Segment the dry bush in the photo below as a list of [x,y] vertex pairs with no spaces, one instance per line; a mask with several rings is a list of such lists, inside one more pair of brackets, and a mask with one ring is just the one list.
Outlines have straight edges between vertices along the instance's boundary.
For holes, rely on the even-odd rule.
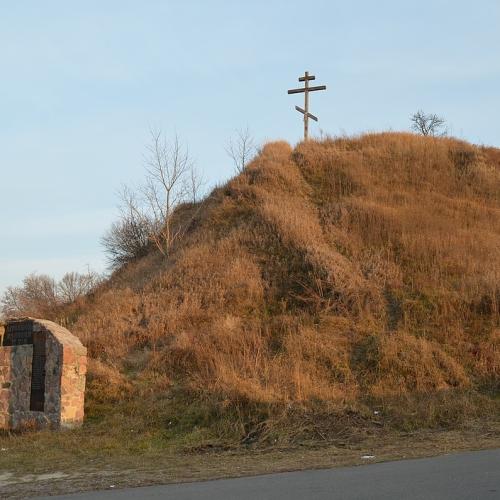
[[5,317],[20,317],[24,316],[43,317],[50,317],[61,303],[61,297],[58,296],[58,289],[57,282],[50,276],[33,273],[24,278],[21,286],[15,287],[8,287],[1,300],[1,311]]
[[152,229],[152,222],[145,216],[142,214],[129,216],[127,215],[122,215],[119,221],[113,222],[111,226],[102,238],[101,241],[107,255],[109,264],[112,269],[119,268],[128,263],[146,256],[149,252],[150,246],[150,236]]
[[[498,387],[500,364],[500,154],[494,149],[479,148],[450,138],[430,138],[407,134],[386,133],[303,143],[294,150],[284,142],[267,144],[241,174],[212,192],[169,257],[162,262],[152,254],[116,272],[73,327],[89,347],[91,355],[126,374],[131,381],[157,379],[187,393],[215,399],[225,404],[310,404],[315,401],[340,405],[374,396],[379,399]],[[182,206],[171,217],[182,219],[192,208]]]
[[103,280],[102,276],[95,272],[89,270],[84,274],[73,272],[66,273],[59,282],[47,275],[32,273],[25,277],[21,286],[12,286],[7,288],[0,300],[0,315],[7,317],[21,317],[25,316],[51,319],[61,321],[60,309],[66,309],[65,313],[68,314],[70,309],[75,309],[85,296],[91,294],[99,287]]

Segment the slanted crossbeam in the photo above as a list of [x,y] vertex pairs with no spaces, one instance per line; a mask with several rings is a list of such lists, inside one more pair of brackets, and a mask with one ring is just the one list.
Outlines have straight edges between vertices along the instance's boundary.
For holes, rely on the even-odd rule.
[[[306,114],[305,110],[299,107],[300,106],[295,106],[295,109],[301,113],[305,115]],[[314,115],[310,113],[307,113],[308,117],[312,119],[317,122],[318,120],[318,118]]]
[[313,119],[314,121],[318,121],[318,118],[309,112],[309,92],[315,91],[326,90],[326,86],[325,85],[309,87],[309,81],[315,80],[315,76],[305,72],[304,76],[298,78],[299,82],[304,82],[304,87],[295,89],[288,90],[288,94],[304,93],[304,108],[300,108],[299,106],[295,106],[296,110],[303,114],[304,126],[304,140],[308,140],[308,122],[309,118]]

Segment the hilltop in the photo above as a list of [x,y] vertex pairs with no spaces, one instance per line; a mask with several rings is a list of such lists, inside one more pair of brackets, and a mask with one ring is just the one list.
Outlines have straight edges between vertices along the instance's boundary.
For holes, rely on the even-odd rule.
[[[166,260],[154,252],[121,268],[93,296],[65,311],[68,324],[87,346],[91,357],[87,414],[101,418],[114,405],[139,398],[144,406],[159,404],[169,414],[199,402],[200,425],[212,428],[213,421],[229,418],[232,439],[264,438],[274,418],[321,413],[321,422],[333,415],[357,414],[361,421],[379,407],[400,426],[456,425],[492,408],[500,377],[500,151],[448,138],[429,138],[403,133],[385,133],[301,143],[294,150],[285,142],[268,143],[243,173],[216,189],[200,204],[179,207],[175,224],[187,224],[185,235]],[[217,436],[229,434],[215,424]]]

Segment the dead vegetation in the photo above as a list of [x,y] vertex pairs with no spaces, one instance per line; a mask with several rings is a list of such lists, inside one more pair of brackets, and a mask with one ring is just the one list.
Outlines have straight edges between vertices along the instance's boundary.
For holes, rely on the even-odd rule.
[[139,398],[146,413],[157,398],[174,397],[179,413],[185,412],[187,401],[198,401],[204,416],[190,428],[210,428],[210,436],[228,436],[241,442],[267,436],[272,422],[290,422],[288,430],[300,428],[296,422],[322,422],[325,415],[358,415],[343,421],[347,425],[371,421],[372,407],[387,408],[388,422],[400,427],[457,426],[498,411],[500,369],[500,153],[495,149],[480,148],[449,138],[424,137],[402,133],[385,133],[302,143],[294,150],[285,142],[268,143],[242,173],[209,195],[202,209],[181,206],[172,219],[172,229],[189,211],[190,226],[164,261],[151,254],[122,268],[71,316],[70,325],[88,347],[91,358],[88,399],[89,415],[100,415],[101,409],[128,398]]

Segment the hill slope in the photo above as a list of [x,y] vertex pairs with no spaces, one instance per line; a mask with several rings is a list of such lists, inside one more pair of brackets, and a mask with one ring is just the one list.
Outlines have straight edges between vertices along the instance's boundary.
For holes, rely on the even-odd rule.
[[284,142],[269,143],[243,173],[213,192],[201,207],[181,207],[176,214],[179,223],[194,216],[185,235],[167,261],[153,254],[120,270],[93,296],[80,305],[72,328],[86,344],[92,357],[88,400],[90,416],[100,413],[100,405],[129,399],[178,394],[185,401],[209,401],[203,412],[246,412],[246,420],[254,422],[274,409],[321,407],[323,412],[353,411],[389,401],[417,401],[430,422],[429,398],[439,398],[441,412],[459,404],[448,418],[455,423],[458,413],[485,411],[500,386],[500,150],[477,147],[451,139],[424,138],[410,134],[387,133],[301,144],[294,150]]

